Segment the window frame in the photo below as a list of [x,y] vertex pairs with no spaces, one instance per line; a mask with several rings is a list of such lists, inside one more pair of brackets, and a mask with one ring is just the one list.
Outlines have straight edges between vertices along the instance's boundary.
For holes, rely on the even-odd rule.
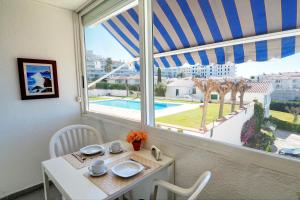
[[[273,165],[270,167],[271,163],[275,162],[280,165],[274,167],[279,171],[284,172],[283,168],[284,164],[292,164],[292,168],[300,164],[300,160],[290,158],[275,154],[271,154],[263,151],[250,148],[213,140],[189,134],[184,134],[158,127],[155,126],[154,96],[153,91],[154,80],[153,76],[154,72],[153,57],[153,45],[152,38],[153,40],[152,13],[152,0],[125,0],[129,2],[138,1],[138,5],[140,10],[139,14],[145,17],[140,21],[139,29],[143,34],[140,35],[141,61],[141,76],[140,80],[142,97],[141,95],[141,107],[146,107],[141,109],[141,121],[136,121],[96,112],[92,112],[88,111],[88,96],[86,87],[87,85],[86,69],[85,54],[84,27],[82,21],[82,16],[106,0],[96,0],[93,4],[78,12],[74,19],[75,35],[75,45],[76,51],[75,51],[78,73],[78,79],[77,83],[81,86],[78,90],[81,96],[78,101],[81,103],[82,112],[82,116],[102,120],[119,126],[123,126],[129,128],[140,128],[150,132],[154,135],[158,135],[160,133],[167,139],[171,138],[175,141],[184,144],[185,141],[181,141],[182,137],[183,139],[193,143],[199,142],[202,143],[208,143],[203,145],[207,147],[211,144],[219,145],[218,149],[226,149],[231,152],[236,150],[244,152],[248,155],[251,160],[259,162],[261,166],[265,166],[272,169]],[[152,34],[147,34],[145,29],[150,30]],[[150,48],[150,51],[145,51],[146,48]],[[111,17],[112,13],[107,14]],[[212,68],[212,66],[209,67],[208,70]],[[121,5],[114,5],[117,7]],[[214,150],[218,153],[220,151]],[[279,162],[284,161],[283,164]]]

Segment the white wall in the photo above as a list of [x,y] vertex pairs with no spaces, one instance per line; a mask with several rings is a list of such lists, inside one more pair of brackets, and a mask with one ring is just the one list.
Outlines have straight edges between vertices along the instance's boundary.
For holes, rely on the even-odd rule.
[[89,97],[106,96],[123,96],[123,97],[127,96],[127,91],[125,90],[117,90],[101,89],[91,89],[93,90],[88,90],[88,93]]
[[[247,110],[244,110],[228,119],[219,125],[218,125],[214,128],[212,140],[213,139],[223,142],[230,143],[228,144],[242,145],[241,138],[241,133],[244,123],[252,117],[254,113],[254,104],[250,104],[252,105],[247,105]],[[209,132],[206,134],[210,134]]]
[[[49,158],[48,151],[48,145],[51,135],[56,131],[66,125],[79,122],[80,110],[80,106],[74,101],[77,94],[73,31],[72,12],[54,7],[31,0],[0,0],[0,96],[0,156],[1,160],[0,169],[0,198],[7,195],[42,182],[40,162]],[[57,61],[58,77],[60,97],[55,99],[34,100],[20,101],[20,95],[16,57],[23,57],[43,59],[52,59]]]
[[[205,138],[201,139],[179,133],[173,133],[166,131],[148,128],[149,138],[147,145],[148,147],[153,144],[157,145],[161,149],[163,153],[172,157],[176,160],[175,175],[176,173],[176,184],[185,187],[190,187],[196,180],[200,174],[207,170],[211,170],[213,174],[210,182],[208,186],[201,195],[201,199],[212,200],[238,200],[242,199],[277,200],[287,199],[292,200],[298,200],[297,194],[300,184],[299,162],[269,156],[265,153],[259,153],[255,150],[246,150],[242,147],[227,145]],[[134,125],[127,123],[118,124],[114,120],[108,121],[102,118],[96,119],[85,117],[82,121],[98,128],[104,135],[104,140],[109,141],[116,139],[124,139],[128,131],[132,129],[138,129],[139,125]],[[134,191],[135,197],[148,199],[151,187],[146,188],[142,186]]]

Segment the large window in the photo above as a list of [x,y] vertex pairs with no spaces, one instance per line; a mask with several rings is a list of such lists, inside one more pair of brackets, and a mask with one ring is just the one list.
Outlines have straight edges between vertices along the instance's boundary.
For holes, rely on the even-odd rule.
[[[300,113],[300,90],[300,69],[298,65],[300,59],[299,48],[299,37],[290,33],[285,37],[283,32],[278,36],[274,36],[273,32],[277,30],[287,30],[284,19],[281,24],[274,24],[259,33],[256,26],[259,21],[266,21],[278,17],[278,12],[268,12],[272,14],[266,19],[261,19],[265,15],[258,15],[251,6],[238,3],[234,7],[223,5],[222,1],[206,1],[140,0],[144,5],[139,7],[135,4],[112,15],[104,16],[104,20],[100,20],[91,26],[85,26],[85,59],[88,102],[88,111],[139,121],[144,125],[148,125],[185,134],[190,134],[240,146],[245,146],[276,154],[296,156],[299,145],[300,122],[298,117]],[[282,7],[265,1],[268,6],[255,9],[274,9]],[[288,18],[291,13],[286,13],[287,9],[283,9],[279,15]],[[149,8],[151,1],[153,6],[152,13],[145,12]],[[254,18],[250,22],[244,15]],[[249,41],[240,39],[244,37],[250,37]],[[144,13],[138,10],[143,7]],[[260,37],[262,33],[266,38]],[[247,31],[247,35],[242,34]]]
[[[140,72],[138,64],[134,62],[134,58],[139,56],[138,48],[139,50],[138,25],[132,18],[130,22],[126,22],[130,16],[114,18],[113,16],[98,23],[93,24],[84,28],[85,44],[85,58],[87,89],[87,110],[89,111],[137,121],[141,120],[140,83]],[[135,27],[137,31],[134,35],[113,35],[120,31],[120,26],[124,26]],[[128,51],[120,42],[126,40],[132,40],[132,46],[130,47],[134,54]],[[131,8],[131,13],[137,14],[138,11]],[[136,15],[136,20],[138,20],[138,15]],[[124,10],[123,12],[128,12],[128,10]]]

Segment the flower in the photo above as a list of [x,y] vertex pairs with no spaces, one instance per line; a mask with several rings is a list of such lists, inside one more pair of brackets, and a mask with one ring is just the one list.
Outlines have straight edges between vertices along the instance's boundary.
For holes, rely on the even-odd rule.
[[145,142],[147,140],[148,136],[146,132],[144,131],[133,131],[133,130],[129,132],[127,136],[127,142],[131,143],[137,141]]

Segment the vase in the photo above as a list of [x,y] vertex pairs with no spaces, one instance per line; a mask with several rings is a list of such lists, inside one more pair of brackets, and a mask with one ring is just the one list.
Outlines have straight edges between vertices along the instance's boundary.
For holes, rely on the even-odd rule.
[[139,151],[141,147],[141,141],[136,141],[132,142],[132,143],[134,151]]

